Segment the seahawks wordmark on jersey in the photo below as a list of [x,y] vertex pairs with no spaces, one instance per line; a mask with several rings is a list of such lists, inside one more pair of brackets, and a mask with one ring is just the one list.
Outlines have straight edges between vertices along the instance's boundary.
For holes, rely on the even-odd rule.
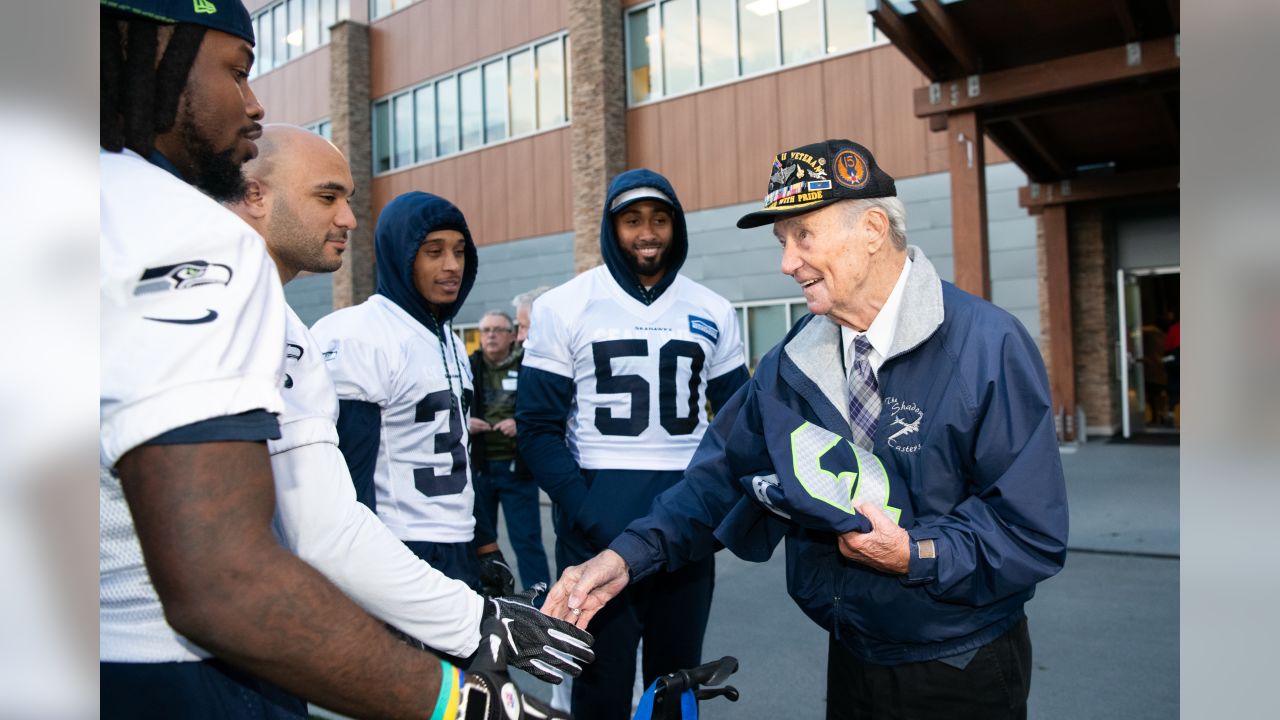
[[742,366],[744,357],[736,313],[728,301],[698,283],[680,275],[653,304],[647,306],[623,292],[603,265],[545,294],[534,303],[524,365],[572,379],[576,386],[576,407],[568,421],[567,438],[577,463],[584,469],[684,470],[707,427],[706,390],[709,381]]
[[473,384],[462,341],[450,332],[443,353],[437,336],[384,296],[374,295],[360,305],[340,310],[318,321],[312,328],[341,399],[373,403],[381,409],[381,427],[374,477],[378,515],[400,540],[450,543],[469,542],[474,535],[473,495],[467,451],[469,432],[462,411],[463,393],[473,393]]
[[284,546],[309,563],[370,613],[433,648],[457,656],[467,656],[476,650],[483,599],[461,582],[447,577],[418,558],[364,505],[358,502],[348,469],[337,442],[338,397],[318,343],[292,309],[286,308],[287,318],[283,391],[286,412],[280,418],[282,438],[268,442],[278,503],[273,525]]
[[167,432],[199,422],[260,409],[279,414],[283,407],[280,392],[284,330],[284,299],[276,269],[267,256],[262,238],[238,217],[192,187],[127,150],[121,153],[101,153],[100,317],[101,321],[100,462],[100,658],[105,661],[134,662],[190,661],[208,656],[167,626],[161,605],[147,574],[133,522],[113,467],[127,452]]

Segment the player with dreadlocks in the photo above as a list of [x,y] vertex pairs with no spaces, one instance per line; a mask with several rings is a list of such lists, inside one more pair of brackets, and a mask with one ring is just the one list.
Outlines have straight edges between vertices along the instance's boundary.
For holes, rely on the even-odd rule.
[[[271,532],[275,491],[266,441],[280,438],[286,311],[279,277],[257,232],[212,198],[233,198],[245,188],[239,165],[254,156],[263,112],[247,82],[254,39],[249,15],[239,0],[103,0],[101,8],[102,74],[100,309],[100,708],[104,718],[306,718],[302,697],[347,715],[408,718],[509,717],[497,697],[521,697],[501,671],[509,643],[483,643],[486,651],[468,673],[397,640],[316,571],[283,548]],[[486,616],[481,632],[507,637],[500,615]],[[547,717],[526,701],[517,703],[514,717]]]

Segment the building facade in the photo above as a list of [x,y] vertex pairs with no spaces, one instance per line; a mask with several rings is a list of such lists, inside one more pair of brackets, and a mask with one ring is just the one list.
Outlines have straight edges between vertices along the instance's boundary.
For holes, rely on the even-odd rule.
[[[360,302],[374,289],[372,239],[378,210],[403,191],[424,190],[449,198],[465,212],[480,251],[478,281],[457,321],[464,331],[489,309],[509,309],[512,296],[540,285],[557,284],[598,263],[598,228],[607,179],[624,169],[647,166],[669,177],[687,211],[691,253],[683,271],[738,305],[751,366],[805,310],[796,284],[780,273],[778,248],[767,227],[744,232],[733,226],[737,216],[760,205],[774,152],[829,137],[848,137],[871,148],[880,164],[894,177],[908,210],[909,242],[923,248],[947,280],[954,274],[947,133],[935,133],[913,110],[912,90],[928,83],[922,74],[877,32],[864,0],[248,0],[260,38],[253,84],[269,121],[305,125],[331,138],[353,163],[358,221],[344,268],[332,276],[303,277],[286,288],[291,303],[309,323],[336,307]],[[1044,258],[1037,220],[1019,205],[1018,191],[1028,179],[997,147],[984,146],[991,300],[1016,315],[1035,338],[1041,338]],[[1119,421],[1111,399],[1086,408],[1092,429],[1109,433]],[[1110,268],[1115,242],[1099,242]]]

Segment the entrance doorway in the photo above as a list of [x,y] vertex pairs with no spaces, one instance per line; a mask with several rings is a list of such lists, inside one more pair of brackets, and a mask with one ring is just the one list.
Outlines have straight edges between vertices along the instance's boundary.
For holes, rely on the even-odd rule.
[[1180,267],[1162,267],[1143,269],[1122,269],[1117,272],[1120,339],[1119,372],[1121,383],[1122,434],[1125,439],[1142,434],[1178,434],[1180,423]]

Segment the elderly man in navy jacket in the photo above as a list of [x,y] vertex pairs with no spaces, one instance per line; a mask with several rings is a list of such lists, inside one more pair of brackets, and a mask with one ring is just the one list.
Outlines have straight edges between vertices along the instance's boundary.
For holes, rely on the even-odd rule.
[[1045,371],[1037,348],[1020,323],[1006,312],[943,281],[919,248],[907,245],[905,211],[891,179],[865,147],[846,140],[827,140],[775,156],[764,208],[740,219],[741,229],[772,223],[782,251],[782,271],[801,284],[810,312],[762,360],[753,378],[719,411],[680,483],[656,499],[649,515],[634,522],[599,555],[564,572],[543,610],[583,626],[629,582],[706,557],[722,544],[744,559],[762,561],[786,538],[788,592],[807,615],[829,632],[827,718],[1025,718],[1031,667],[1031,647],[1024,607],[1038,583],[1060,571],[1065,558],[1068,521],[1066,495]]

